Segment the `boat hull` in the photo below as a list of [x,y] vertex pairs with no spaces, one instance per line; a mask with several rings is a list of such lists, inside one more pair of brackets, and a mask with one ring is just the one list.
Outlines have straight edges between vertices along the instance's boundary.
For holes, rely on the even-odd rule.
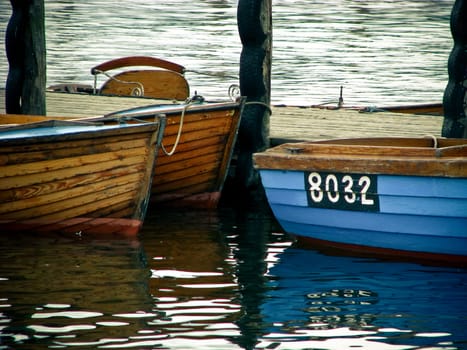
[[152,120],[155,114],[164,114],[168,120],[164,133],[162,146],[158,156],[158,162],[152,187],[151,202],[158,206],[170,207],[209,208],[216,208],[219,202],[232,157],[244,102],[244,100],[236,102],[212,103],[196,103],[185,105],[174,105],[152,106],[137,108],[112,114],[113,117],[128,118],[136,118],[140,120]]
[[[268,201],[275,216],[285,231],[300,236],[339,245],[345,245],[354,250],[378,250],[383,249],[411,254],[462,256],[467,257],[467,177],[462,175],[467,169],[464,157],[456,157],[445,161],[455,168],[456,176],[405,175],[394,173],[385,174],[376,172],[376,166],[371,167],[371,155],[361,161],[369,165],[366,169],[362,168],[357,169],[359,156],[352,160],[342,156],[335,155],[337,164],[348,164],[335,169],[314,168],[312,164],[321,165],[320,160],[311,159],[317,155],[299,163],[303,170],[296,169],[290,170],[284,168],[284,161],[276,168],[268,170],[264,159],[255,159],[260,163],[259,170]],[[288,155],[288,161],[292,162],[293,155]],[[380,160],[382,170],[385,166],[385,162]],[[338,172],[344,168],[347,172]]]
[[163,128],[160,123],[154,123],[127,125],[88,125],[66,122],[46,121],[41,123],[21,125],[21,131],[14,128],[0,129],[0,227],[2,231],[55,232],[67,232],[81,234],[113,234],[136,235],[141,227],[146,213],[157,150]]
[[[309,206],[305,186],[305,172],[264,170],[260,173],[272,211],[285,231],[307,237],[353,245],[359,245],[377,248],[383,247],[388,249],[439,254],[467,255],[467,179],[457,179],[387,176],[377,176],[379,212],[365,211],[358,211],[313,207]],[[426,186],[427,192],[415,194],[411,191],[417,183],[421,187]],[[445,193],[445,187],[452,189],[451,193]],[[439,188],[440,194],[435,194]],[[457,194],[453,189],[458,189]]]
[[[163,104],[144,106],[121,111],[98,117],[86,117],[78,118],[62,117],[61,120],[76,120],[114,124],[119,120],[129,123],[142,122],[152,122],[156,116],[163,115],[166,119],[166,125],[162,145],[157,156],[157,166],[151,188],[151,201],[155,206],[194,208],[214,208],[218,206],[222,191],[228,172],[233,153],[244,103],[244,99],[234,102],[206,103]],[[30,122],[44,120],[48,117],[36,116],[4,115],[0,120],[4,123],[14,124],[26,120]]]

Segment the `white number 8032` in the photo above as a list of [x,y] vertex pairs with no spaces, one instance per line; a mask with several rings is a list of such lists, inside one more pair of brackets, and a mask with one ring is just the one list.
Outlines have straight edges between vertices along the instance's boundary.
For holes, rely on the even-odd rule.
[[310,172],[305,174],[308,193],[309,205],[314,206],[335,208],[336,207],[344,207],[355,210],[377,210],[378,206],[376,192],[376,179],[370,175],[344,174]]

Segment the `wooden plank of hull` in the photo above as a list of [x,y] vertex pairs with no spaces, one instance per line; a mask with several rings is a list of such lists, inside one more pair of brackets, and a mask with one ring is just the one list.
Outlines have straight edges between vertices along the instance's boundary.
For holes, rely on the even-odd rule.
[[145,142],[144,140],[138,140],[124,139],[120,138],[114,142],[103,144],[101,139],[98,143],[77,143],[69,142],[66,147],[54,147],[50,145],[41,145],[40,149],[35,150],[28,146],[16,146],[4,147],[4,152],[0,152],[0,166],[6,166],[12,164],[18,164],[30,162],[36,162],[49,160],[55,158],[59,159],[65,157],[78,156],[87,152],[90,153],[91,149],[95,153],[111,152],[125,150],[125,149],[129,150],[144,146]]
[[[284,144],[254,155],[255,163],[257,168],[300,170],[313,169],[317,171],[336,170],[352,173],[383,174],[397,174],[427,176],[448,176],[467,177],[467,140],[461,139],[446,141],[441,141],[441,147],[429,147],[422,144],[428,142],[423,139],[419,139],[421,143],[414,146],[413,141],[409,144],[400,143],[393,146],[384,143],[380,146],[360,144],[357,139],[350,142],[354,144],[346,144],[337,140],[333,145],[331,141],[325,143],[315,142]],[[373,139],[373,143],[378,141]],[[396,138],[392,142],[396,142]]]
[[442,116],[444,115],[444,111],[442,103],[433,103],[429,104],[407,105],[393,106],[381,107],[382,110],[397,113],[416,114],[431,115]]
[[[365,247],[370,250],[376,248],[388,250],[398,251],[400,255],[406,255],[410,256],[412,253],[439,254],[447,256],[462,256],[467,257],[467,253],[465,249],[467,242],[467,237],[449,237],[426,235],[415,235],[400,233],[390,233],[382,231],[377,231],[358,229],[342,229],[333,227],[309,224],[308,226],[298,222],[288,222],[285,220],[279,220],[284,229],[288,232],[303,237],[331,241],[340,244],[347,244],[361,247],[361,251]],[[321,215],[323,210],[307,213],[307,215]],[[334,220],[343,220],[340,216],[333,212]],[[419,221],[420,226],[430,223],[425,221]],[[280,209],[276,207],[276,211],[280,216]],[[398,220],[398,217],[393,217],[392,220]]]
[[[213,191],[212,187],[212,183],[217,177],[217,175],[210,172],[206,171],[203,173],[196,173],[195,176],[190,176],[185,172],[178,174],[181,178],[170,181],[163,182],[164,188],[163,186],[164,191],[162,191],[162,186],[157,186],[157,184],[154,184],[153,190],[158,195],[154,196],[155,201],[160,195],[170,193],[175,193],[179,192],[185,194],[195,194],[200,191],[205,192],[209,191]],[[195,172],[198,169],[194,169]]]
[[[49,215],[57,210],[62,216],[64,209],[71,208],[77,213],[79,213],[79,206],[88,205],[86,212],[94,212],[91,207],[99,208],[98,200],[125,193],[131,198],[135,195],[134,191],[139,180],[141,180],[141,172],[133,174],[91,183],[84,186],[80,185],[76,186],[56,187],[47,183],[45,185],[49,193],[46,194],[42,193],[40,186],[33,185],[33,190],[29,187],[23,187],[16,191],[14,196],[11,201],[0,203],[0,212],[5,215],[7,212],[9,217],[18,219],[31,217],[31,215],[42,216]],[[99,178],[99,173],[94,174]],[[105,192],[101,191],[105,188]],[[36,190],[37,186],[40,189]],[[70,213],[71,217],[74,214]]]
[[316,105],[310,106],[313,108],[325,109],[330,110],[341,110],[339,109],[356,110],[362,112],[387,112],[407,114],[420,115],[424,115],[443,116],[444,112],[442,103],[429,103],[425,104],[401,105],[388,106],[374,107],[364,107],[352,106],[348,107],[344,106],[342,107],[330,105]]
[[406,261],[427,264],[455,266],[467,266],[467,256],[463,255],[449,254],[431,253],[411,251],[409,252],[400,250],[366,246],[353,244],[347,244],[309,237],[297,236],[297,246],[299,247],[317,249],[328,254],[334,254],[352,256],[376,258],[381,259],[381,258],[399,261]]
[[[191,158],[183,159],[177,162],[167,163],[162,167],[160,176],[156,176],[153,183],[154,188],[160,187],[165,184],[180,180],[187,180],[201,174],[210,173],[215,177],[218,177],[217,171],[220,164],[219,154],[211,153],[209,154],[204,154],[195,159]],[[215,183],[211,186],[216,187],[217,183]]]
[[8,230],[20,230],[81,231],[89,233],[111,233],[136,234],[144,218],[152,178],[158,128],[156,124],[138,126],[119,127],[96,134],[75,134],[47,137],[33,137],[26,139],[8,139],[5,146],[0,148],[0,161],[2,168],[0,175],[0,226]]
[[[232,154],[240,119],[241,107],[220,110],[193,112],[187,109],[184,119],[181,137],[173,156],[166,156],[161,150],[158,156],[158,163],[153,184],[151,201],[157,203],[171,206],[212,208],[217,206],[225,179]],[[163,144],[167,151],[171,151],[179,129],[181,114],[167,116],[167,126],[165,131]]]
[[139,231],[142,224],[141,220],[125,218],[112,218],[90,217],[75,218],[57,221],[35,220],[24,220],[20,222],[11,220],[4,220],[0,219],[0,225],[3,233],[8,232],[21,232],[42,233],[46,234],[55,233],[62,233],[77,234],[104,235],[135,236]]

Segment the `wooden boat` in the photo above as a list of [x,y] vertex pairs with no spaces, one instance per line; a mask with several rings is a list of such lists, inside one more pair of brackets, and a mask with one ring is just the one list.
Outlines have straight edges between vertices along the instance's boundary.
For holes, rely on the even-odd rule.
[[426,258],[459,259],[467,261],[467,139],[429,138],[381,138],[351,139],[285,144],[254,155],[255,166],[259,170],[268,200],[274,214],[285,231],[332,246],[361,251],[373,251],[383,254],[407,254]]
[[[96,121],[113,124],[118,120],[123,120],[127,122],[153,121],[155,116],[164,115],[167,121],[163,137],[163,142],[157,158],[157,166],[152,184],[152,191],[151,201],[157,205],[177,207],[208,208],[215,208],[218,204],[231,161],[244,103],[243,98],[235,102],[204,103],[197,101],[175,104],[160,104],[134,108],[106,115],[102,117],[82,118],[76,120]],[[0,119],[0,123],[20,123],[26,121],[39,121],[48,118],[39,116],[28,116],[2,115]]]
[[[107,61],[96,66],[91,69],[91,73],[94,77],[94,86],[82,84],[61,84],[50,86],[48,90],[75,93],[85,93],[115,96],[127,96],[144,97],[162,99],[171,99],[181,101],[187,99],[190,95],[189,85],[184,75],[186,69],[181,65],[159,58],[144,56],[130,56]],[[98,85],[98,76],[105,76],[106,80],[99,88]],[[122,70],[130,67],[134,67],[129,70]]]
[[331,110],[344,109],[356,110],[360,112],[368,113],[377,112],[386,112],[408,114],[420,115],[424,115],[443,116],[444,112],[442,103],[425,103],[421,104],[400,105],[386,106],[373,106],[369,107],[355,106],[331,105],[323,104],[310,106],[313,108],[327,109]]
[[241,99],[235,102],[209,103],[188,102],[183,104],[159,105],[135,108],[108,115],[107,117],[143,120],[152,120],[155,115],[165,115],[167,120],[162,146],[158,156],[158,162],[152,187],[152,194],[151,201],[156,204],[175,207],[210,208],[217,207],[232,157],[243,108],[245,100]]
[[329,109],[329,110],[346,109],[356,110],[362,112],[387,112],[407,114],[422,115],[444,116],[444,110],[442,102],[427,103],[415,104],[380,106],[363,107],[361,106],[350,106],[344,105],[343,92],[343,88],[341,85],[339,98],[337,102],[332,102],[310,106],[314,108]]
[[[12,118],[20,122],[22,116],[0,115],[0,201],[0,231],[65,232],[88,234],[115,233],[129,235],[135,235],[142,225],[147,208],[156,157],[165,125],[165,118],[155,117],[151,123],[102,125],[94,123],[75,122],[49,119],[38,115],[39,122],[31,123],[32,116],[28,116],[23,123],[12,124]],[[2,124],[3,119],[9,119],[6,124]]]
[[[158,58],[143,56],[129,56],[108,61],[93,67],[90,72],[94,77],[94,87],[87,87],[63,85],[49,87],[52,91],[84,92],[102,95],[144,97],[161,100],[150,106],[139,107],[110,114],[110,118],[137,118],[141,120],[151,120],[155,114],[164,114],[168,118],[164,136],[163,146],[158,156],[158,165],[152,187],[152,202],[166,206],[212,208],[217,207],[226,177],[232,156],[244,103],[243,98],[235,102],[203,103],[201,97],[188,98],[190,92],[188,83],[184,77],[185,67],[175,63]],[[106,76],[107,80],[98,88],[97,76]],[[178,101],[177,103],[166,104],[168,99]],[[118,71],[113,75],[108,72]]]

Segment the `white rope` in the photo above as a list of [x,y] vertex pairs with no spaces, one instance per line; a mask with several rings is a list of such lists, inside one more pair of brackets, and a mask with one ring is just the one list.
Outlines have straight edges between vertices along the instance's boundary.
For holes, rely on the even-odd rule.
[[262,106],[266,108],[270,115],[272,115],[272,111],[271,107],[267,104],[263,102],[257,101],[248,101],[250,102],[246,102],[245,105],[258,105]]
[[177,135],[175,142],[172,147],[172,149],[169,153],[166,149],[163,143],[161,143],[161,148],[165,155],[170,156],[174,154],[179,143],[182,132],[183,125],[184,121],[185,113],[189,106],[193,104],[193,101],[190,99],[188,99],[182,110],[182,114],[181,112],[179,127]]
[[438,140],[436,136],[429,134],[431,135],[426,135],[425,137],[427,138],[431,138],[433,142],[433,148],[438,148]]

